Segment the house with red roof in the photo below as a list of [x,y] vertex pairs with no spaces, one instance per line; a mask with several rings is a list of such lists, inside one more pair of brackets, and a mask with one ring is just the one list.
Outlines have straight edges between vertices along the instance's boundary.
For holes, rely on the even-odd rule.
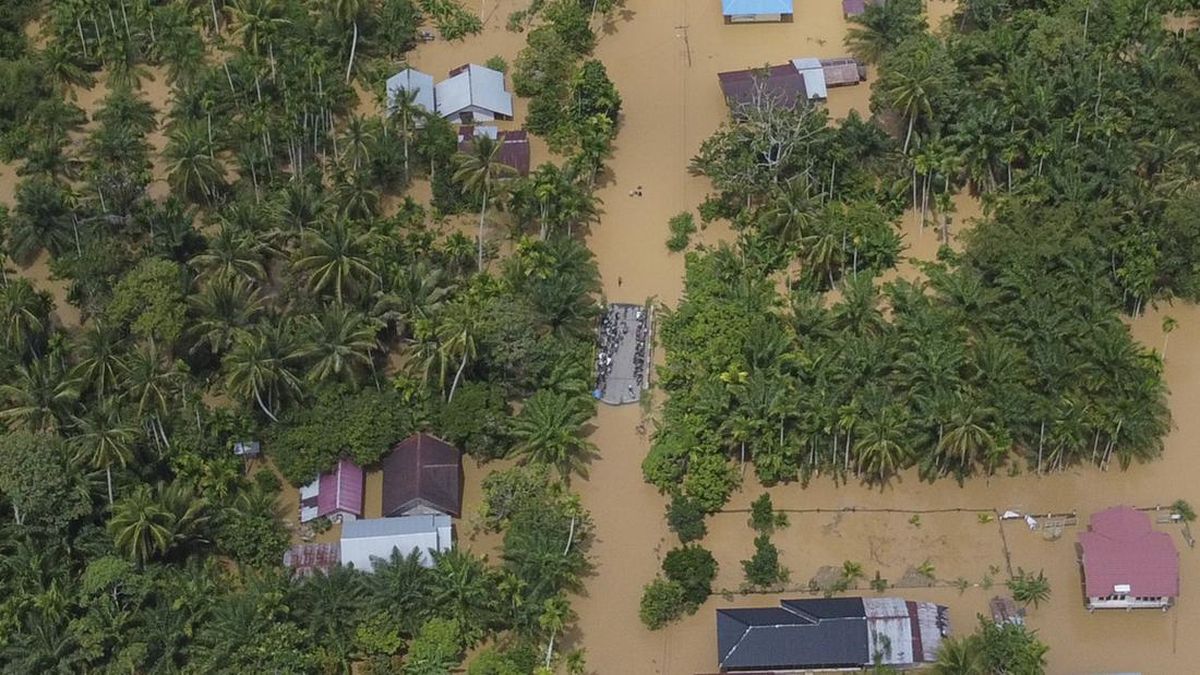
[[300,488],[300,521],[304,523],[323,517],[334,521],[353,520],[363,516],[365,474],[363,469],[349,459],[341,458],[332,471],[321,474],[312,482]]
[[1179,554],[1169,534],[1154,530],[1149,515],[1128,506],[1117,506],[1092,514],[1088,530],[1078,535],[1086,605],[1089,610],[1157,608],[1166,611],[1179,595]]
[[383,517],[423,515],[444,515],[459,517],[461,513],[463,476],[461,452],[450,444],[429,434],[417,433],[397,444],[383,461],[382,512]]

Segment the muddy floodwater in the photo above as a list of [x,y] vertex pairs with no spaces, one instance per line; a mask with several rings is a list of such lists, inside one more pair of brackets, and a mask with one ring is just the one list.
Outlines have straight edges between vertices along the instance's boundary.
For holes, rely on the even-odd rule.
[[[935,586],[894,589],[887,593],[949,605],[954,630],[968,632],[1012,569],[1045,570],[1054,591],[1048,604],[1030,611],[1028,622],[1050,646],[1051,673],[1133,672],[1167,674],[1200,672],[1200,642],[1188,637],[1200,624],[1200,564],[1176,527],[1168,529],[1181,549],[1182,599],[1170,612],[1088,613],[1083,609],[1074,543],[1079,527],[1069,527],[1053,542],[1018,521],[984,522],[970,509],[1078,513],[1084,523],[1089,513],[1117,503],[1150,508],[1184,498],[1198,504],[1200,415],[1194,414],[1200,395],[1200,308],[1179,305],[1156,308],[1131,323],[1134,336],[1150,347],[1163,349],[1162,317],[1169,315],[1179,322],[1167,348],[1166,375],[1175,422],[1162,460],[1124,472],[1083,469],[1041,478],[1030,475],[928,485],[907,474],[883,491],[816,478],[807,488],[789,484],[770,489],[778,508],[794,509],[790,526],[775,536],[796,592],[758,595],[716,594],[693,616],[657,633],[643,629],[636,614],[642,586],[656,574],[662,554],[677,542],[664,521],[665,499],[643,481],[640,464],[648,449],[651,406],[599,407],[592,439],[601,450],[588,479],[573,482],[598,526],[592,553],[597,570],[575,605],[579,624],[565,642],[586,649],[591,670],[602,675],[712,673],[716,666],[714,608],[771,604],[799,593],[823,569],[857,561],[867,575],[858,592],[873,593],[866,584],[876,573],[893,584],[935,579]],[[666,251],[667,221],[673,214],[697,208],[710,186],[687,172],[688,159],[727,116],[715,73],[808,56],[841,57],[846,26],[838,0],[802,0],[793,24],[724,25],[718,0],[629,0],[605,31],[596,50],[624,98],[623,119],[609,172],[599,192],[604,214],[587,239],[597,257],[608,301],[641,303],[648,299],[674,306],[682,293],[683,256]],[[463,42],[422,44],[411,56],[411,65],[440,78],[453,67],[499,55],[512,64],[526,36],[503,29],[508,12],[528,6],[522,0],[484,0],[485,32]],[[750,556],[753,536],[743,513],[712,516],[705,544],[721,563],[717,586],[735,591],[741,579],[739,560]],[[931,259],[940,243],[933,227],[921,228],[909,212],[901,223],[909,257]],[[78,313],[65,302],[65,285],[50,278],[44,257],[22,272],[54,294],[59,318],[66,325],[78,324]],[[870,90],[868,84],[830,90],[828,108],[835,119],[854,109],[868,115]],[[479,505],[481,478],[498,465],[468,465],[464,515]],[[459,524],[460,544],[495,556],[497,538],[471,534],[469,517]],[[959,195],[950,240],[980,214],[977,202]],[[162,116],[170,98],[160,71],[142,86]],[[717,223],[700,232],[692,242],[709,245],[731,238],[727,226]],[[729,509],[745,508],[761,491],[748,471],[745,489],[732,498]],[[12,166],[0,166],[0,199],[11,204],[16,177]],[[103,78],[93,90],[78,92],[78,104],[91,112],[105,93]],[[367,484],[368,517],[379,507],[379,478],[372,474]],[[954,3],[936,1],[928,4],[932,25],[949,15]],[[151,194],[165,194],[162,162],[156,158]],[[915,519],[908,513],[836,512],[848,508],[931,512]],[[915,278],[917,270],[907,262],[886,278]],[[549,158],[543,143],[533,138],[533,164]],[[499,123],[504,128],[518,127],[527,102],[518,100],[515,122]],[[420,183],[413,195],[427,203],[429,186]],[[161,128],[150,137],[156,151],[165,143]],[[366,95],[364,111],[376,106]],[[320,537],[332,541],[337,529]],[[643,196],[628,195],[639,185]]]

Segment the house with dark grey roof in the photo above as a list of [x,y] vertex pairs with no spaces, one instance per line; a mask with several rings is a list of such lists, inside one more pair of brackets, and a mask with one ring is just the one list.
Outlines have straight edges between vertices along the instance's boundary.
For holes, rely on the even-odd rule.
[[722,93],[736,118],[745,106],[752,106],[767,102],[792,110],[799,102],[808,99],[804,78],[791,62],[783,65],[718,73],[719,83]]
[[756,608],[733,608],[717,610],[718,665],[721,672],[749,672],[814,669],[860,668],[878,663],[894,666],[907,666],[933,661],[949,626],[947,608],[932,603],[907,601],[899,598],[865,598],[852,597],[783,600],[778,607]]
[[397,444],[382,462],[382,514],[386,517],[397,516],[442,514],[457,517],[461,514],[463,475],[461,454],[459,450],[442,440],[428,434],[421,433],[413,435]]

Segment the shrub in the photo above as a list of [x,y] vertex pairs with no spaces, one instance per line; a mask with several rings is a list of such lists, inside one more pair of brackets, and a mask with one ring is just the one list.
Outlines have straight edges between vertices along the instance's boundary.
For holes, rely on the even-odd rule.
[[780,564],[778,548],[770,541],[768,534],[761,534],[754,539],[755,553],[750,559],[741,561],[747,582],[752,586],[770,586],[786,582],[789,576],[788,570]]
[[760,533],[769,533],[787,526],[788,522],[785,514],[775,512],[771,498],[768,493],[764,493],[751,504],[751,526]]
[[1185,522],[1192,522],[1196,520],[1197,515],[1187,500],[1179,499],[1174,502],[1171,506],[1172,512]]
[[471,34],[476,34],[482,31],[482,21],[473,13],[466,10],[455,0],[421,0],[421,8],[425,14],[429,16],[444,40],[455,40],[463,38]]
[[639,616],[644,625],[651,630],[656,630],[679,618],[686,610],[688,606],[685,589],[678,582],[670,581],[661,577],[657,578],[645,586],[639,608]]
[[682,543],[701,539],[706,535],[705,512],[697,501],[683,494],[675,494],[667,508],[667,521],[670,529],[678,535]]
[[501,388],[496,384],[470,382],[461,386],[451,401],[443,406],[438,417],[438,430],[443,438],[477,459],[484,460],[505,456],[509,446],[509,408]]
[[1041,570],[1035,576],[1021,568],[1017,568],[1019,573],[1008,581],[1007,585],[1015,600],[1025,605],[1033,604],[1037,608],[1041,602],[1048,601],[1051,591],[1049,583]]
[[489,68],[503,73],[507,71],[508,65],[506,60],[502,56],[496,55],[491,57],[485,62],[485,66]]
[[711,595],[711,586],[718,569],[718,564],[710,551],[695,544],[675,548],[668,552],[663,562],[662,567],[667,579],[680,585],[684,591],[687,602],[693,606],[688,611],[691,613]]
[[682,212],[672,217],[668,224],[671,235],[667,240],[666,245],[669,251],[674,252],[679,252],[687,248],[690,242],[690,236],[697,230],[692,214],[688,212]]

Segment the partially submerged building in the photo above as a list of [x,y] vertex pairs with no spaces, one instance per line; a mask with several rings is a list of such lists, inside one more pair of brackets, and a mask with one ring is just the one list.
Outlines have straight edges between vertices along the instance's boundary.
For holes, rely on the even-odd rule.
[[389,111],[394,111],[396,97],[401,92],[410,92],[414,97],[413,101],[415,106],[430,114],[435,113],[437,109],[435,99],[435,87],[433,77],[429,75],[411,68],[406,68],[386,80],[386,97]]
[[458,136],[459,150],[465,152],[469,152],[475,137],[485,136],[501,143],[497,158],[499,162],[515,169],[519,175],[524,176],[528,175],[531,167],[531,150],[527,132],[523,130],[500,131],[496,126],[478,126],[464,125],[459,128]]
[[1088,610],[1153,608],[1167,610],[1179,595],[1179,554],[1169,534],[1154,530],[1147,514],[1127,506],[1118,506],[1092,514],[1088,530],[1079,534],[1079,550],[1084,584],[1085,604]]
[[417,515],[445,515],[457,517],[461,514],[463,476],[461,452],[440,438],[418,432],[397,444],[383,461],[382,513],[385,517]]
[[363,469],[349,459],[341,458],[332,471],[321,474],[314,480],[300,489],[300,522],[305,523],[323,517],[336,521],[354,520],[363,516],[365,476]]
[[505,73],[475,64],[467,64],[450,71],[450,77],[435,85],[435,99],[438,113],[441,117],[465,124],[481,121],[509,120],[513,118],[513,95],[505,89]]
[[727,24],[741,23],[792,22],[794,14],[793,0],[722,0],[722,13]]
[[865,13],[867,2],[864,0],[842,0],[843,17],[848,18],[859,16]]
[[718,665],[721,672],[754,672],[823,669],[857,669],[878,664],[900,667],[932,662],[949,629],[948,608],[933,603],[908,601],[898,598],[868,598],[850,597],[785,600],[777,607],[717,610]]
[[434,561],[431,551],[449,551],[453,546],[451,517],[443,515],[420,515],[350,521],[343,524],[340,545],[340,562],[344,565],[353,565],[356,569],[373,572],[375,561],[386,561],[396,552],[403,556],[411,555],[415,551],[419,554],[421,563],[424,567],[433,567]]
[[794,109],[798,102],[807,98],[807,92],[803,77],[792,64],[717,73],[722,92],[735,117],[742,108],[758,104],[767,103],[790,109]]

